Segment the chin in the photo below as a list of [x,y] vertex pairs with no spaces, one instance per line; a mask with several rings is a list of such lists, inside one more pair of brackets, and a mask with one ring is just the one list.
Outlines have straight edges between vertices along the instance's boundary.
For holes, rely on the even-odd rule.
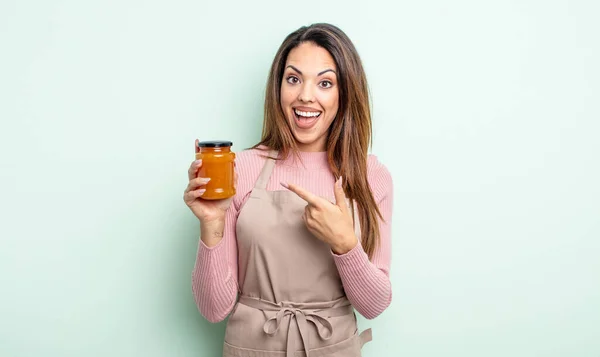
[[322,147],[320,147],[319,143],[319,139],[320,138],[311,136],[311,137],[304,136],[295,134],[294,132],[294,138],[297,144],[301,150],[306,151],[326,151],[326,148]]
[[316,138],[308,138],[304,136],[295,134],[294,137],[298,145],[307,146],[314,144],[316,142]]

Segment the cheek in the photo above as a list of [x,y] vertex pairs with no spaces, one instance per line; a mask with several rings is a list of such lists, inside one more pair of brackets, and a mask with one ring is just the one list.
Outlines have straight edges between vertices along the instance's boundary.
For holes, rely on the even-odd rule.
[[334,96],[333,102],[332,106],[335,108],[336,112],[339,106],[339,93],[335,92],[337,93]]
[[329,111],[333,109],[337,108],[337,104],[339,99],[339,91],[335,90],[321,90],[318,96],[318,99],[323,108]]
[[339,95],[336,91],[336,93],[332,93],[328,96],[325,98],[324,105],[326,106],[326,110],[328,111],[331,116],[335,117],[337,111],[339,106]]
[[323,103],[326,107],[327,113],[328,111],[327,119],[324,123],[327,130],[331,127],[331,125],[335,118],[336,117],[339,106],[338,97],[339,97],[337,93],[333,93],[327,98],[325,103]]
[[282,86],[280,90],[281,104],[284,110],[289,109],[286,107],[289,107],[293,101],[294,97],[294,93],[288,88],[284,86]]

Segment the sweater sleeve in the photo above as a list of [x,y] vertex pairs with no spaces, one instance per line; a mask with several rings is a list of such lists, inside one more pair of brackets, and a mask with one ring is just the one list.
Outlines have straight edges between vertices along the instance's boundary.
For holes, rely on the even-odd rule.
[[216,246],[208,248],[200,239],[198,246],[196,262],[192,274],[192,292],[199,311],[209,322],[219,322],[224,320],[232,310],[236,302],[238,289],[237,264],[237,248],[235,228],[238,212],[233,201],[226,214],[223,239]]
[[345,254],[339,255],[332,253],[341,278],[344,289],[348,298],[357,311],[367,319],[373,319],[383,312],[391,303],[392,291],[389,275],[391,256],[391,223],[393,203],[393,182],[389,172],[381,163],[377,163],[373,171],[373,175],[369,177],[370,184],[383,219],[379,218],[380,243],[374,254],[372,261],[370,261],[361,244],[357,244],[352,250]]

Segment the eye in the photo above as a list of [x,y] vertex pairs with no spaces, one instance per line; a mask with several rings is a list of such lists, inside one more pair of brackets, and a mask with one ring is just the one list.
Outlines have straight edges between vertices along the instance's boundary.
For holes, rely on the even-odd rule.
[[291,84],[296,84],[300,81],[299,80],[296,76],[288,76],[286,79],[287,82]]
[[334,85],[333,84],[332,82],[328,80],[325,80],[319,83],[320,87],[325,88],[330,88]]

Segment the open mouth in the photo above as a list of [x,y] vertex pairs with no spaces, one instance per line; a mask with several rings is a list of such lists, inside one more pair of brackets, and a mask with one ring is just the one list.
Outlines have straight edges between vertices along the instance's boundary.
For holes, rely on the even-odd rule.
[[303,111],[293,108],[294,115],[297,125],[302,128],[310,128],[315,124],[322,113],[321,111]]

